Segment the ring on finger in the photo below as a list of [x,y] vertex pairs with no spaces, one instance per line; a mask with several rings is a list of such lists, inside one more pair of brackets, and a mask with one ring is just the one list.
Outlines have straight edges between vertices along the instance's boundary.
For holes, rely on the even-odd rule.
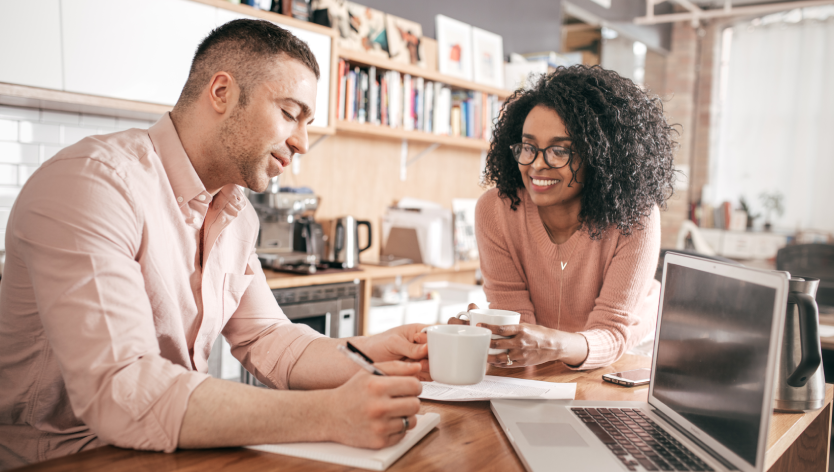
[[408,429],[410,424],[409,421],[408,417],[403,416],[402,419],[403,424],[402,429],[400,432],[400,434],[401,434],[405,433]]
[[513,365],[513,362],[511,358],[510,359],[509,351],[507,354],[507,365]]

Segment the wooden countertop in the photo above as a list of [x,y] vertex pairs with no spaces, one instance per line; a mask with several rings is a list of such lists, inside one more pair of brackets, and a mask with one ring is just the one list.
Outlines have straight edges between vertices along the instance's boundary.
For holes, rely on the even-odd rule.
[[[434,412],[441,414],[441,423],[387,470],[396,471],[452,470],[459,472],[493,470],[522,472],[524,468],[490,410],[489,402],[444,402],[422,401],[421,413]],[[21,471],[40,471],[103,470],[125,472],[211,471],[218,470],[257,471],[265,470],[304,471],[310,470],[331,471],[356,470],[337,465],[240,448],[177,451],[171,454],[128,450],[107,446],[26,467]],[[773,472],[800,470],[826,470],[831,419],[832,385],[826,385],[826,406],[820,410],[801,413],[774,413],[770,428],[766,458],[766,468]],[[587,372],[571,371],[560,363],[550,363],[532,367],[509,369],[490,368],[487,374],[557,382],[577,382],[576,400],[612,400],[647,401],[648,386],[629,388],[603,382],[601,376],[606,373],[651,366],[649,357],[626,355],[611,366]]]
[[398,266],[380,266],[360,264],[360,271],[337,272],[324,274],[298,275],[278,272],[266,269],[264,271],[270,288],[274,289],[345,282],[356,280],[367,280],[383,278],[392,278],[398,276],[414,276],[426,274],[440,274],[467,271],[473,271],[479,269],[479,261],[457,262],[453,267],[447,269],[434,267],[422,264],[410,264]]

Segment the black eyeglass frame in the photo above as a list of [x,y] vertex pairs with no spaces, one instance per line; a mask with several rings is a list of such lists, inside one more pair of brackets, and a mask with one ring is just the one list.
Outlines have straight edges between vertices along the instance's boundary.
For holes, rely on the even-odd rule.
[[[552,145],[542,149],[538,148],[536,145],[529,143],[517,143],[509,146],[510,149],[515,161],[521,165],[532,165],[537,159],[540,152],[547,167],[553,169],[559,169],[569,165],[572,161],[574,154],[572,148],[561,145]],[[564,165],[553,167],[555,166],[550,165],[545,156],[546,151],[551,148],[561,148],[567,150],[570,155]],[[534,158],[530,162],[525,164],[520,162],[519,157],[520,159],[521,152],[516,153],[513,148],[517,146],[525,146],[525,145],[533,147],[536,151]]]

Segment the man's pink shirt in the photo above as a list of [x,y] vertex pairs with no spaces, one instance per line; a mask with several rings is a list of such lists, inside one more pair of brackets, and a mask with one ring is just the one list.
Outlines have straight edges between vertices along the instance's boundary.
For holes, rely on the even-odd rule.
[[[103,444],[139,449],[173,451],[177,446],[181,424],[191,392],[207,377],[207,359],[216,338],[223,333],[237,359],[262,382],[274,388],[287,388],[291,369],[308,344],[320,335],[308,327],[291,323],[277,305],[254,251],[259,226],[257,215],[239,187],[227,184],[214,197],[206,191],[183,147],[168,113],[148,130],[134,129],[109,135],[89,137],[67,148],[41,166],[24,185],[10,215],[6,235],[6,263],[0,289],[0,469],[52,458]],[[205,219],[203,270],[198,259],[200,229]]]

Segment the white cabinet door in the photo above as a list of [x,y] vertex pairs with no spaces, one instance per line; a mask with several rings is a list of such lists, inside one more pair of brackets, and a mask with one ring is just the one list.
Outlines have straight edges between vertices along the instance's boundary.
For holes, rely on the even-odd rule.
[[58,0],[0,0],[0,82],[11,83],[58,90],[62,89],[60,4]]
[[188,75],[190,64],[197,46],[215,25],[217,8],[185,0],[61,0],[62,33],[66,91],[171,105],[176,102]]
[[[289,31],[299,38],[307,43],[317,60],[320,71],[320,78],[317,85],[316,108],[313,125],[321,127],[328,127],[328,117],[330,82],[331,37],[277,23],[275,24]],[[218,8],[216,21],[218,26],[232,20],[251,17],[227,10]]]

